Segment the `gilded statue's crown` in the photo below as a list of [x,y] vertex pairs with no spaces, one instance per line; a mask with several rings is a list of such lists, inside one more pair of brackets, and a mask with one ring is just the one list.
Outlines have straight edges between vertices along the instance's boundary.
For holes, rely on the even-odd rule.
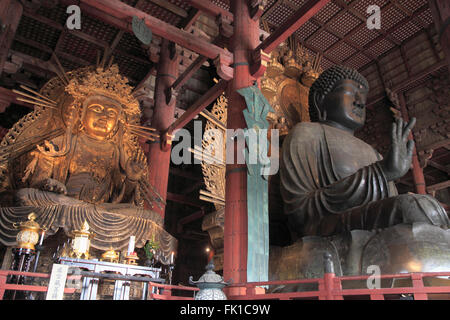
[[124,112],[128,114],[140,114],[139,103],[132,95],[133,87],[128,84],[128,79],[120,75],[118,66],[115,64],[106,69],[99,68],[89,73],[83,78],[75,78],[70,81],[65,90],[77,100],[82,101],[89,96],[96,94],[100,94],[113,99],[121,103],[123,107]]

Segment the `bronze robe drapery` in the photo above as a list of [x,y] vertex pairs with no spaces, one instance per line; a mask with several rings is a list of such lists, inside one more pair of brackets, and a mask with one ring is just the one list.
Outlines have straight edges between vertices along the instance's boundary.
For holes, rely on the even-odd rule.
[[449,227],[449,220],[445,211],[435,199],[424,195],[398,195],[394,184],[387,181],[378,162],[382,158],[371,146],[343,130],[319,123],[298,123],[284,140],[280,167],[281,191],[291,230],[296,236],[309,235],[332,235],[345,230],[362,229],[369,230],[386,227],[400,223],[424,222],[445,227]]

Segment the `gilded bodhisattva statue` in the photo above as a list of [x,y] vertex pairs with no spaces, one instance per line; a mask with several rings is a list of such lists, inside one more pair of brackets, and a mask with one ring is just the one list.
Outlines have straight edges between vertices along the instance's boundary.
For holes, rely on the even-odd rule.
[[163,262],[167,262],[172,251],[176,250],[176,240],[164,230],[162,218],[155,212],[144,209],[144,201],[156,202],[148,183],[147,160],[138,142],[137,127],[140,117],[139,103],[132,95],[133,88],[127,84],[127,79],[121,76],[116,65],[105,68],[85,68],[66,73],[65,77],[52,79],[40,91],[41,106],[13,127],[2,142],[2,151],[8,155],[3,161],[3,196],[0,219],[0,241],[9,246],[14,242],[14,233],[9,224],[21,219],[30,209],[37,213],[39,222],[50,230],[50,235],[62,227],[67,232],[77,229],[85,219],[96,236],[92,241],[92,247],[104,250],[120,250],[127,246],[130,235],[136,236],[136,245],[140,247],[154,236],[161,245]]

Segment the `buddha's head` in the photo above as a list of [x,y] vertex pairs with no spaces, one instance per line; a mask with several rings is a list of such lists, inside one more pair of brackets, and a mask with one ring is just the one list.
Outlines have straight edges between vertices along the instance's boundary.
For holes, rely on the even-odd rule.
[[74,110],[78,110],[78,116],[76,119],[80,121],[80,129],[88,136],[98,140],[104,140],[114,137],[119,128],[120,123],[125,124],[136,119],[140,118],[140,112],[139,103],[133,95],[133,88],[128,83],[128,79],[120,75],[117,64],[106,68],[89,69],[82,77],[73,77],[65,89],[73,99]]
[[359,73],[355,70],[344,66],[337,65],[325,70],[313,84],[310,89],[309,96],[309,109],[311,121],[321,122],[330,121],[338,124],[352,131],[356,130],[364,125],[366,114],[365,105],[369,86],[367,80]]
[[86,135],[97,140],[104,140],[113,134],[116,130],[122,110],[121,104],[112,98],[100,95],[91,95],[83,103],[83,109],[81,119],[82,127]]

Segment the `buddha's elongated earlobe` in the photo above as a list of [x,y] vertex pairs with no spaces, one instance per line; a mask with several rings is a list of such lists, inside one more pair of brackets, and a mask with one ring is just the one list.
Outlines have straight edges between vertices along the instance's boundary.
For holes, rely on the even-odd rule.
[[324,96],[320,93],[321,92],[315,91],[313,95],[313,105],[315,110],[317,114],[317,117],[319,121],[325,121],[326,119],[326,110],[322,111],[320,107],[322,104]]

